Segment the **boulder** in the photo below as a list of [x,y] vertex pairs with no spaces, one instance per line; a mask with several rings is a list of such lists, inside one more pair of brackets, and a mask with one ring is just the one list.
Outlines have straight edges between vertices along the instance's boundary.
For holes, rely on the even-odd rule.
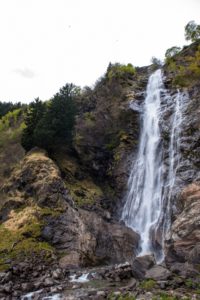
[[153,255],[144,255],[146,256],[141,256],[136,258],[133,262],[132,267],[132,272],[135,278],[139,279],[143,279],[145,276],[146,271],[153,267],[156,264],[155,259]]
[[198,243],[198,244],[194,246],[194,247],[189,253],[188,258],[188,262],[194,264],[200,264],[200,243]]
[[[134,231],[120,224],[107,222],[95,213],[93,212],[87,212],[83,210],[76,211],[69,206],[67,213],[62,214],[60,217],[47,224],[51,227],[52,233],[52,244],[58,249],[63,251],[67,249],[66,254],[60,260],[60,266],[65,268],[70,267],[76,268],[79,266],[87,266],[103,264],[109,264],[120,263],[128,261],[131,262],[135,256],[137,247],[138,247],[139,237]],[[46,234],[42,237],[45,238]]]
[[145,278],[148,279],[152,279],[158,281],[166,280],[170,278],[171,274],[171,272],[167,269],[161,266],[157,265],[152,268],[148,270],[147,271],[145,275]]
[[170,271],[182,277],[187,278],[193,278],[197,276],[199,276],[199,271],[194,267],[195,266],[191,264],[187,262],[185,263],[175,263],[170,266]]

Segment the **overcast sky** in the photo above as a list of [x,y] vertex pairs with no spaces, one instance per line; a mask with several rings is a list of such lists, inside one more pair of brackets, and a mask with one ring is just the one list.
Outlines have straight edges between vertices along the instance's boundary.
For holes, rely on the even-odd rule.
[[149,65],[152,56],[163,59],[166,49],[172,46],[182,46],[186,43],[184,39],[184,27],[188,21],[193,20],[200,24],[200,0],[0,0],[0,101],[16,101],[29,102],[38,96],[43,100],[50,99],[66,82],[72,82],[80,86],[91,85],[104,73],[109,62],[131,63],[136,66]]

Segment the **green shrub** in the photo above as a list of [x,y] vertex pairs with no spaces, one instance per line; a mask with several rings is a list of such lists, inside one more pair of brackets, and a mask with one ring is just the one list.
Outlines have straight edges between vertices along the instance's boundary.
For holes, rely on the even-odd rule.
[[167,57],[166,59],[166,63],[167,67],[170,72],[174,73],[173,82],[173,86],[187,87],[199,80],[200,74],[200,46],[198,46],[198,48],[195,53],[194,56],[188,56],[184,57],[184,64],[180,65],[180,63],[173,58],[175,57]]
[[123,65],[118,63],[114,63],[116,64],[110,64],[107,70],[107,74],[106,75],[109,80],[111,80],[113,78],[122,78],[126,76],[132,76],[136,74],[136,70],[133,66],[132,64]]

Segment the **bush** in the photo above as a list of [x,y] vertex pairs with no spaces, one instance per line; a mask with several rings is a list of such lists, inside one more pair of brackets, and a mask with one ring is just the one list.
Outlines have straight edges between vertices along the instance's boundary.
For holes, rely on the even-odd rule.
[[24,105],[22,105],[19,101],[18,103],[6,102],[0,102],[0,118],[1,118],[7,114],[9,112],[11,112],[22,107],[22,106],[26,106]]
[[136,71],[132,64],[123,65],[118,63],[112,64],[110,63],[108,67],[106,75],[109,80],[111,80],[113,78],[122,78],[126,76],[132,76],[136,74]]

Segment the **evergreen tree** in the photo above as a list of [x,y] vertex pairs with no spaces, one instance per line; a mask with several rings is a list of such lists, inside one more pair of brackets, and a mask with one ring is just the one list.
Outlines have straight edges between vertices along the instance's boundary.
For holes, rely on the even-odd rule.
[[35,101],[30,103],[25,119],[25,123],[26,127],[23,131],[21,141],[21,143],[25,150],[29,151],[31,148],[37,145],[36,141],[34,139],[34,132],[37,125],[42,118],[44,114],[45,108],[45,106],[39,98],[36,98]]
[[48,103],[46,106],[38,99],[31,103],[29,107],[25,121],[26,127],[23,132],[21,141],[22,145],[26,150],[30,150],[32,147],[37,146],[44,148],[49,151],[60,145],[66,144],[70,145],[72,141],[73,130],[75,122],[75,116],[76,112],[75,105],[75,98],[80,92],[80,88],[72,84],[66,84]]
[[12,112],[14,110],[22,107],[22,104],[20,102],[16,103],[8,102],[0,102],[0,118],[7,114],[8,112]]

